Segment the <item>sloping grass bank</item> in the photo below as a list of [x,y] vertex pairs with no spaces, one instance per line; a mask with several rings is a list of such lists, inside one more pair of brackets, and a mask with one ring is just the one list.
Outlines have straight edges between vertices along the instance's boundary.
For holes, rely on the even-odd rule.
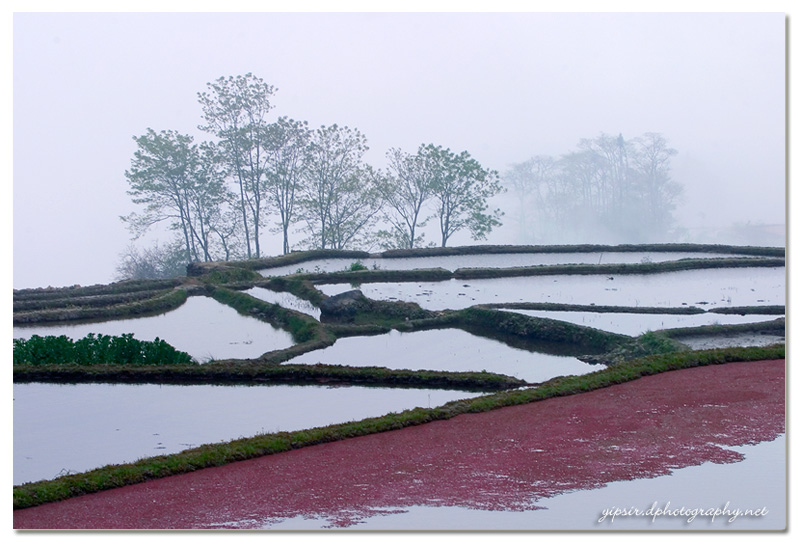
[[576,264],[554,265],[540,265],[521,267],[497,268],[460,268],[454,271],[441,268],[401,270],[351,270],[322,273],[304,273],[288,276],[316,283],[334,284],[341,283],[349,283],[355,286],[366,283],[407,282],[435,282],[456,279],[462,280],[473,279],[557,275],[612,275],[649,274],[708,269],[759,267],[785,267],[785,259],[780,257],[735,257],[729,258],[685,259],[680,260],[644,263]]
[[205,445],[176,454],[143,459],[131,464],[112,465],[84,473],[14,487],[14,510],[165,477],[313,445],[418,425],[437,420],[449,419],[460,414],[480,412],[562,396],[582,393],[622,383],[653,374],[705,365],[722,364],[732,361],[754,361],[786,358],[783,345],[763,348],[744,348],[675,353],[644,358],[585,375],[555,378],[534,389],[515,390],[453,402],[431,409],[419,408],[354,422],[297,431],[261,435],[220,444]]
[[208,294],[217,301],[233,308],[242,315],[252,316],[267,322],[274,326],[288,331],[292,336],[295,342],[302,343],[314,340],[320,340],[328,336],[318,321],[303,313],[284,308],[278,305],[266,302],[242,292],[219,286],[208,286]]
[[39,310],[24,312],[14,312],[13,317],[14,325],[54,322],[65,322],[83,320],[100,320],[121,319],[159,314],[178,308],[185,302],[188,296],[188,289],[173,289],[167,293],[144,299],[134,300],[126,303],[107,306],[60,306],[56,308],[46,308]]
[[325,259],[351,259],[386,258],[431,257],[460,255],[531,253],[586,253],[615,252],[662,252],[726,254],[758,256],[763,257],[785,257],[785,248],[774,247],[738,246],[709,244],[669,243],[667,244],[633,244],[611,245],[588,244],[568,245],[480,245],[437,248],[394,249],[372,254],[366,251],[350,250],[316,250],[298,251],[283,255],[240,261],[209,263],[199,263],[189,271],[189,276],[201,276],[220,266],[245,268],[253,271],[299,264],[310,261]]
[[454,313],[455,324],[467,328],[478,328],[486,332],[485,335],[496,334],[565,345],[594,352],[607,351],[619,345],[630,341],[631,337],[556,320],[535,317],[483,308],[471,307]]
[[13,301],[13,313],[41,310],[53,310],[58,308],[83,307],[91,308],[125,304],[143,300],[156,298],[165,295],[170,292],[172,288],[157,290],[142,290],[130,292],[105,294],[75,297],[57,298],[25,298]]
[[594,275],[599,274],[608,275],[649,274],[706,269],[741,268],[752,267],[785,267],[785,262],[784,258],[760,257],[736,258],[681,259],[683,260],[646,263],[592,264],[546,265],[523,267],[499,268],[460,268],[453,272],[453,278],[460,279],[502,278],[511,277],[553,275]]
[[517,309],[547,311],[610,313],[655,314],[690,315],[701,314],[707,312],[700,308],[692,306],[672,307],[641,307],[598,305],[584,305],[560,303],[520,302],[513,302],[509,303],[487,303],[474,306],[481,308],[508,309]]
[[13,301],[59,299],[113,294],[132,293],[145,290],[167,290],[178,286],[183,282],[179,277],[170,279],[150,280],[129,280],[106,284],[100,284],[86,287],[78,286],[19,289],[13,290]]
[[40,364],[40,365],[14,365],[14,382],[100,383],[209,384],[275,384],[288,383],[300,385],[329,384],[352,385],[367,385],[381,387],[453,389],[472,391],[493,391],[520,387],[528,384],[524,381],[513,377],[487,372],[455,372],[424,370],[415,371],[390,369],[382,367],[360,367],[318,364],[311,365],[295,364],[277,365],[263,364],[241,365],[161,365],[157,366],[133,365],[90,365]]
[[386,250],[377,256],[385,258],[431,257],[438,256],[524,253],[588,253],[611,252],[642,252],[715,253],[748,255],[770,257],[785,257],[785,249],[778,247],[737,246],[729,245],[679,243],[667,243],[663,244],[631,244],[611,245],[589,244],[563,245],[481,245],[438,248],[425,248]]
[[701,326],[686,328],[675,328],[660,330],[658,333],[664,337],[680,339],[686,337],[692,337],[714,335],[735,335],[743,333],[768,333],[778,335],[785,335],[785,317],[769,321],[739,324],[718,324]]

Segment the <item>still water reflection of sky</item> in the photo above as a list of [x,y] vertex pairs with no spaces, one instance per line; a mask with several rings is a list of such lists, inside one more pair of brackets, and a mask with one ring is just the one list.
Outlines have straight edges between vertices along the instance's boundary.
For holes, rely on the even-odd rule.
[[[432,310],[461,309],[478,304],[522,302],[536,302],[589,305],[673,307],[694,306],[704,309],[723,307],[767,305],[785,305],[786,267],[769,268],[739,268],[683,271],[643,275],[555,275],[486,279],[453,279],[441,282],[366,283],[359,286],[364,295],[373,299],[415,302],[424,308]],[[324,284],[317,287],[329,296],[353,289],[349,284]]]
[[294,343],[289,333],[254,318],[241,315],[232,308],[206,296],[193,296],[177,309],[155,316],[131,319],[64,325],[14,326],[13,338],[28,338],[33,335],[65,335],[75,340],[85,337],[89,333],[112,335],[131,333],[139,340],[152,341],[157,337],[167,342],[177,349],[188,353],[200,363],[213,359],[244,358],[256,358],[266,352],[289,347]]
[[480,393],[443,390],[388,388],[265,385],[260,386],[84,384],[70,385],[31,383],[14,385],[14,484],[51,478],[63,472],[82,472],[109,464],[132,462],[140,458],[173,453],[204,444],[232,440],[264,433],[291,431],[367,418],[418,407],[435,407],[453,400],[475,397]]
[[332,346],[304,354],[291,359],[286,363],[328,364],[387,367],[393,369],[428,370],[463,372],[475,372],[486,371],[515,377],[531,382],[543,382],[560,375],[578,375],[600,370],[604,366],[587,364],[572,356],[554,355],[515,348],[499,341],[474,335],[459,329],[439,329],[406,333],[393,330],[389,333],[376,336],[341,338]]
[[503,268],[545,265],[631,263],[671,261],[688,258],[717,258],[738,257],[732,254],[717,254],[694,252],[572,252],[568,253],[516,253],[394,258],[373,257],[360,259],[354,258],[337,258],[312,260],[295,264],[259,270],[263,276],[278,276],[292,274],[299,272],[332,272],[346,270],[357,260],[370,269],[391,270],[406,270],[430,268],[442,268],[452,271],[461,268]]
[[707,313],[686,315],[676,314],[607,313],[560,311],[548,311],[517,309],[501,309],[506,311],[530,316],[564,321],[605,331],[632,336],[637,336],[647,332],[663,329],[704,326],[709,325],[755,323],[775,320],[780,317],[775,315],[748,315]]
[[[601,488],[571,492],[540,500],[536,505],[543,508],[523,511],[485,510],[455,506],[437,506],[385,507],[362,519],[350,529],[369,530],[417,529],[422,530],[484,530],[488,529],[523,530],[777,530],[785,528],[787,491],[785,466],[786,440],[784,433],[773,441],[727,448],[745,455],[744,461],[726,464],[707,462],[700,465],[676,469],[670,474],[649,479],[612,482]],[[731,522],[729,517],[697,517],[691,522],[685,517],[663,515],[658,517],[626,516],[607,517],[600,523],[604,509],[637,507],[644,512],[655,503],[657,508],[670,510],[724,508],[727,503],[729,509],[754,510],[766,507],[766,516],[740,516]],[[325,517],[316,518],[304,515],[278,521],[267,527],[274,530],[306,530],[328,528],[331,522]]]

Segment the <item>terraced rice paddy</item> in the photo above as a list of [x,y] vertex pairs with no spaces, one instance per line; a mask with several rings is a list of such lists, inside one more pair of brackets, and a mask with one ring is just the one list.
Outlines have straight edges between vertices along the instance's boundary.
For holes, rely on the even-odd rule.
[[[607,367],[578,359],[588,349],[563,339],[600,339],[617,348],[645,333],[682,328],[678,340],[692,349],[784,343],[780,318],[785,316],[786,266],[744,266],[636,274],[581,273],[468,279],[451,277],[440,281],[337,279],[331,282],[317,273],[347,270],[356,258],[318,258],[308,261],[294,259],[291,264],[262,267],[232,264],[231,284],[203,276],[155,286],[149,292],[139,285],[15,292],[15,338],[39,335],[133,334],[142,341],[160,338],[193,356],[203,369],[230,372],[286,367],[305,385],[279,384],[268,378],[238,380],[239,384],[200,385],[202,369],[192,385],[168,384],[163,377],[142,379],[150,384],[63,384],[35,382],[15,383],[15,484],[166,454],[177,456],[202,444],[224,444],[237,439],[353,422],[419,408],[434,409],[459,400],[474,400],[487,392],[412,387],[426,371],[497,373],[535,384],[559,384],[555,377],[590,377]],[[697,373],[719,387],[719,397],[702,388],[691,412],[666,405],[639,406],[627,432],[607,427],[635,403],[645,378],[623,384],[627,401],[593,407],[594,392],[557,398],[569,405],[569,419],[530,420],[545,402],[489,411],[480,429],[492,430],[491,438],[463,424],[467,414],[397,430],[257,458],[241,464],[278,464],[285,479],[250,519],[236,508],[220,511],[210,499],[206,514],[189,522],[181,516],[198,505],[185,503],[186,492],[154,498],[164,513],[131,521],[120,511],[110,518],[76,520],[71,507],[97,498],[125,498],[124,502],[150,501],[150,486],[128,487],[15,511],[15,527],[290,528],[355,527],[369,529],[601,529],[587,514],[611,504],[642,500],[642,485],[651,492],[647,500],[711,501],[708,490],[726,490],[725,499],[745,503],[749,496],[769,503],[774,517],[741,521],[735,528],[782,528],[780,463],[770,464],[748,488],[734,484],[754,472],[759,455],[783,459],[779,446],[783,440],[783,363],[760,362],[769,372],[769,384],[749,384],[747,364],[713,366],[715,374]],[[740,259],[738,252],[649,251],[460,254],[456,255],[358,258],[370,271],[528,267],[566,264],[671,263],[684,258]],[[322,300],[356,288],[375,304],[366,312],[336,315],[321,311]],[[384,370],[409,370],[398,383],[354,386],[345,375],[330,375],[316,364],[371,371],[380,383]],[[551,476],[536,464],[572,430],[580,430],[568,452],[587,451]],[[195,471],[196,476],[213,475],[225,493],[237,490],[232,464]],[[755,401],[723,400],[723,392],[749,387],[767,388],[768,407]],[[692,424],[647,442],[653,423],[679,414]],[[371,456],[376,468],[360,482],[346,460],[360,453]],[[498,324],[473,324],[457,311],[489,308]],[[337,466],[338,484],[326,489],[328,477],[308,470],[306,455],[320,467]],[[75,322],[72,304],[82,312],[125,316],[93,322]],[[162,310],[165,292],[182,298],[171,309],[144,316],[148,304]],[[608,529],[676,527],[644,525],[628,519]],[[381,472],[394,453],[408,458],[401,467]],[[526,321],[498,327],[504,316],[531,317]],[[401,448],[391,443],[395,433],[409,433]],[[661,373],[681,382],[689,370]],[[533,443],[530,434],[544,426],[549,430]],[[162,480],[189,483],[189,475],[177,475]],[[467,440],[458,453],[440,450]],[[460,476],[428,488],[454,471]],[[46,314],[49,299],[61,315]],[[264,279],[245,280],[257,269]],[[573,308],[543,308],[548,304],[569,305]],[[374,502],[369,491],[384,494]],[[295,276],[299,269],[316,275]],[[103,308],[99,293],[110,302]],[[141,498],[127,495],[142,489]],[[495,467],[493,459],[509,462]]]

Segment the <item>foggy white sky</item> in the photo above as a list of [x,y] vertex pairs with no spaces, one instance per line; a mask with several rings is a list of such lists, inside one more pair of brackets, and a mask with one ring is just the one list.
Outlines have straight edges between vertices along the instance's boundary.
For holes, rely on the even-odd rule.
[[[202,118],[196,96],[215,78],[251,72],[278,88],[273,115],[306,120],[313,126],[336,123],[358,128],[369,140],[368,161],[380,167],[390,146],[412,151],[423,141],[469,152],[485,166],[501,171],[536,154],[560,155],[574,149],[579,139],[606,133],[633,137],[649,131],[663,133],[680,153],[673,162],[675,178],[685,185],[686,199],[677,216],[688,226],[709,227],[737,221],[772,224],[785,222],[785,14],[465,13],[250,13],[246,14],[130,13],[16,13],[13,18],[13,284],[14,288],[109,283],[130,236],[119,217],[135,210],[124,174],[136,149],[132,138],[152,129],[171,129],[208,138],[196,128]],[[264,240],[265,253],[279,254],[281,243]],[[495,236],[489,243],[515,243]],[[770,1],[757,7],[770,10]]]

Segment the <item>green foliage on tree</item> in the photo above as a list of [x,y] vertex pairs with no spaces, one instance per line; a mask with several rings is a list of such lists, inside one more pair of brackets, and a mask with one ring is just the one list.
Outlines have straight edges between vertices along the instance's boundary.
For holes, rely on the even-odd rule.
[[274,206],[279,218],[278,229],[283,239],[283,253],[288,254],[291,250],[289,242],[289,230],[295,221],[297,213],[296,205],[303,188],[307,155],[312,134],[307,123],[281,117],[267,128],[268,146],[268,153],[265,188],[268,202]]
[[238,189],[240,209],[248,258],[260,256],[260,229],[262,225],[262,205],[268,157],[269,127],[267,115],[272,108],[270,100],[277,89],[248,72],[245,76],[223,77],[207,84],[208,92],[198,93],[198,99],[202,108],[205,124],[198,127],[215,135],[219,140],[220,154]]
[[130,166],[125,174],[130,186],[128,193],[133,197],[133,202],[144,206],[144,211],[121,218],[127,223],[135,238],[140,237],[156,224],[167,221],[172,229],[178,232],[183,244],[184,264],[196,261],[210,261],[214,259],[214,245],[222,241],[223,245],[228,244],[233,229],[225,215],[225,206],[228,198],[217,162],[218,156],[214,146],[207,143],[197,146],[192,137],[169,130],[157,132],[149,128],[144,135],[133,138],[138,145]]
[[497,172],[484,169],[477,160],[473,159],[467,151],[457,154],[441,147],[435,147],[430,150],[435,170],[432,186],[432,191],[435,208],[434,217],[438,218],[441,236],[441,247],[445,247],[451,236],[461,230],[466,229],[470,231],[473,240],[483,240],[493,228],[501,225],[499,218],[503,215],[499,209],[489,210],[488,199],[503,191]]
[[[390,163],[389,174],[378,187],[386,206],[385,220],[390,224],[391,230],[380,233],[387,246],[410,248],[423,244],[423,235],[417,233],[418,228],[424,227],[431,218],[438,218],[441,246],[445,247],[452,234],[467,228],[474,240],[482,240],[495,227],[499,226],[502,213],[499,209],[489,210],[488,200],[503,191],[496,172],[485,169],[466,151],[456,154],[448,149],[430,144],[422,144],[414,155],[393,148],[388,154]],[[431,214],[426,216],[424,205],[432,202],[433,208]]]
[[437,170],[434,156],[435,147],[428,145],[421,145],[416,154],[410,154],[394,147],[386,154],[389,161],[389,174],[379,180],[378,189],[385,203],[385,211],[383,219],[390,225],[390,230],[379,233],[386,242],[385,246],[393,248],[414,248],[424,244],[424,234],[418,231],[428,223],[424,206],[432,195],[433,185]]
[[[197,93],[204,123],[199,127],[215,139],[196,145],[190,136],[173,131],[152,131],[135,138],[137,149],[126,175],[134,202],[145,209],[124,218],[136,238],[160,222],[167,222],[180,238],[183,263],[261,257],[263,227],[282,236],[282,254],[291,252],[290,236],[301,230],[307,237],[295,245],[303,249],[369,249],[378,244],[386,248],[414,248],[438,243],[425,241],[425,230],[435,218],[439,233],[438,244],[445,248],[456,233],[467,231],[473,240],[483,240],[500,225],[503,212],[490,203],[507,188],[518,197],[518,218],[526,243],[548,243],[628,241],[646,243],[668,239],[673,223],[673,212],[682,190],[670,177],[670,159],[677,153],[658,132],[631,139],[603,134],[595,138],[580,140],[576,149],[557,157],[537,156],[512,166],[504,175],[502,185],[497,172],[484,167],[466,151],[458,153],[434,144],[421,144],[413,154],[394,147],[387,152],[387,169],[379,171],[365,162],[367,139],[359,130],[335,124],[311,130],[306,122],[280,117],[270,122],[275,88],[253,74],[217,78],[208,84],[206,92]],[[130,250],[121,267],[130,278],[162,275],[167,256],[155,248],[143,261]]]
[[380,194],[376,188],[377,173],[362,161],[363,155],[368,149],[366,137],[359,130],[335,125],[323,126],[312,132],[305,158],[304,180],[300,202],[302,219],[306,222],[306,230],[309,234],[308,243],[312,248],[325,249],[351,249],[362,241],[365,234],[375,222],[382,205]]

